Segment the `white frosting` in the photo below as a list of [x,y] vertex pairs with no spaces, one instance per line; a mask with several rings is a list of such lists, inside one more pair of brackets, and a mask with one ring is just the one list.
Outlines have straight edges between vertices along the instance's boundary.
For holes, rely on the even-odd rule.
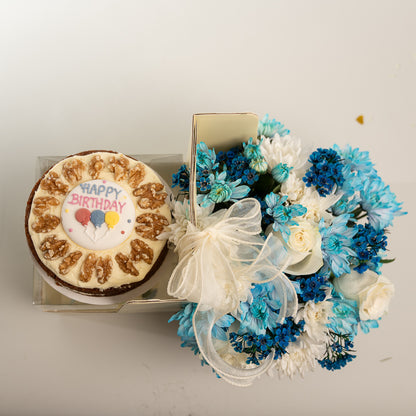
[[68,237],[81,247],[92,250],[103,250],[112,248],[119,245],[128,238],[133,230],[135,221],[135,207],[127,192],[119,185],[111,181],[101,180],[93,180],[79,184],[67,196],[62,206],[61,215],[62,225]]
[[[161,183],[159,176],[148,166],[124,155],[105,152],[97,152],[82,156],[75,156],[65,159],[53,166],[49,172],[56,172],[59,176],[59,180],[68,185],[68,192],[64,195],[53,195],[59,202],[59,206],[51,206],[43,213],[58,216],[62,221],[55,229],[47,233],[36,233],[31,226],[38,220],[32,208],[28,220],[28,229],[39,259],[57,276],[62,280],[72,285],[82,288],[92,288],[107,289],[137,282],[143,280],[158,258],[167,241],[146,239],[134,230],[137,225],[136,218],[140,215],[146,213],[153,213],[161,215],[171,222],[170,210],[167,203],[156,209],[141,209],[137,203],[137,197],[133,195],[134,189],[128,184],[128,175],[119,181],[115,181],[115,175],[109,168],[109,159],[113,157],[119,158],[124,156],[129,161],[129,170],[140,163],[144,167],[145,175],[139,186],[149,183]],[[133,206],[133,221],[129,223],[130,216],[123,213],[130,214],[128,203],[122,210],[119,223],[109,230],[105,224],[98,228],[95,236],[96,229],[90,220],[86,230],[73,216],[66,217],[66,209],[72,199],[70,195],[79,191],[81,184],[87,183],[94,184],[103,184],[103,181],[114,186],[114,183],[121,196],[126,196]],[[83,255],[67,274],[62,275],[59,270],[63,257],[52,260],[44,259],[44,253],[40,250],[40,246],[45,239],[53,235],[60,240],[66,240],[70,245],[70,249],[67,254],[80,251]],[[127,274],[121,270],[114,257],[119,253],[129,257],[131,252],[131,240],[139,239],[148,245],[153,251],[153,261],[151,265],[143,261],[134,262],[134,266],[140,274],[137,276]],[[110,278],[104,283],[99,283],[96,274],[87,282],[80,281],[81,267],[89,253],[93,253],[103,258],[109,255],[112,259],[112,272]],[[72,184],[68,183],[62,174],[62,170],[64,163],[74,158],[80,160],[86,165],[80,181]],[[104,161],[104,168],[100,173],[97,180],[93,180],[88,170],[89,161],[98,154]],[[33,198],[52,196],[49,192],[38,187]],[[78,206],[77,209],[84,208],[91,212],[100,207],[95,200],[94,205],[88,201],[88,208]],[[108,194],[109,199],[117,202],[115,191],[113,196]],[[112,209],[100,209],[104,211],[116,211],[114,204]],[[70,232],[69,227],[77,232]],[[125,230],[124,234],[120,233]]]

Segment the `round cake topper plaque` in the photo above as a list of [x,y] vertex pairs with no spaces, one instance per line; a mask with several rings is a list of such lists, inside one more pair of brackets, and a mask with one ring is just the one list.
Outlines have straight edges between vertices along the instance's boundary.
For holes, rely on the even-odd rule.
[[110,249],[119,245],[127,239],[133,230],[135,221],[135,211],[134,204],[126,191],[119,185],[111,181],[97,180],[92,180],[80,184],[68,194],[62,206],[61,215],[63,228],[70,239],[75,243],[84,248],[94,250],[103,250]]

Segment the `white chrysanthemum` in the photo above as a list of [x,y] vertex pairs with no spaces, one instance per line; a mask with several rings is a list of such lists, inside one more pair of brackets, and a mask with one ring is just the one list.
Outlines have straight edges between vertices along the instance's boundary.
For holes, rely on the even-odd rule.
[[328,339],[328,328],[326,325],[329,321],[329,317],[333,315],[331,302],[325,301],[315,303],[314,301],[308,301],[303,307],[299,309],[295,320],[299,320],[303,319],[305,323],[304,327],[304,331],[315,343],[325,344]]
[[306,189],[305,182],[300,178],[294,172],[290,172],[288,178],[281,186],[280,194],[288,196],[288,201],[292,203],[297,203],[303,195]]
[[287,348],[287,353],[277,360],[276,364],[274,367],[280,377],[286,376],[292,378],[297,375],[303,377],[306,372],[311,371],[317,366],[317,360],[322,359],[326,351],[326,345],[314,343],[312,339],[307,334],[303,333],[295,342],[290,344]]
[[305,167],[307,160],[307,155],[303,152],[300,139],[288,135],[281,137],[277,134],[272,138],[261,138],[263,139],[260,145],[261,152],[269,167],[269,170],[271,170],[280,163],[285,164],[289,167],[291,167],[296,171],[306,172]]
[[[177,247],[179,240],[183,237],[187,230],[190,223],[189,216],[190,206],[188,200],[184,200],[183,202],[177,201],[173,204],[173,208],[172,215],[175,221],[175,222],[167,227],[169,229],[158,236],[159,239],[167,239]],[[214,204],[204,208],[198,205],[196,207],[196,214],[198,222],[198,228],[202,230],[208,226],[213,219],[209,217],[213,210]]]
[[321,197],[315,189],[311,188],[305,188],[303,195],[296,202],[307,208],[307,211],[303,218],[319,223],[322,217],[328,219],[333,216],[327,212],[327,209],[336,203],[340,197],[340,195],[331,194],[325,197]]

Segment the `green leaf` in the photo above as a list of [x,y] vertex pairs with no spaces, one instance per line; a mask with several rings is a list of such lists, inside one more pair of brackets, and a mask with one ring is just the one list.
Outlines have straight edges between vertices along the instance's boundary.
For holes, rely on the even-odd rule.
[[384,259],[380,260],[380,263],[385,264],[391,263],[395,261],[396,259],[394,258],[392,259]]

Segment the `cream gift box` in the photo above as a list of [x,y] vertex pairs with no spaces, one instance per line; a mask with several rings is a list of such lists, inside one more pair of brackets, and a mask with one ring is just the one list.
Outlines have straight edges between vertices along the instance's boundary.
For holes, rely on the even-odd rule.
[[[176,255],[171,248],[166,258],[160,268],[150,280],[138,288],[121,295],[110,297],[89,297],[68,292],[49,281],[42,276],[36,267],[34,267],[33,278],[33,304],[44,311],[53,312],[117,312],[124,313],[139,312],[172,311],[177,310],[182,301],[171,297],[167,293],[167,284],[173,270],[177,263]],[[192,122],[192,132],[187,160],[191,161],[195,159],[196,146],[199,141],[203,141],[210,147],[214,147],[216,151],[225,150],[256,136],[257,132],[258,117],[251,113],[202,113],[193,115]],[[172,174],[176,172],[183,162],[183,156],[176,154],[170,155],[157,154],[153,155],[131,155],[136,159],[140,160],[148,165],[157,172],[167,184],[171,184]],[[36,177],[40,176],[51,166],[63,158],[62,157],[52,156],[38,158]],[[195,169],[191,169],[190,183],[195,183]]]

